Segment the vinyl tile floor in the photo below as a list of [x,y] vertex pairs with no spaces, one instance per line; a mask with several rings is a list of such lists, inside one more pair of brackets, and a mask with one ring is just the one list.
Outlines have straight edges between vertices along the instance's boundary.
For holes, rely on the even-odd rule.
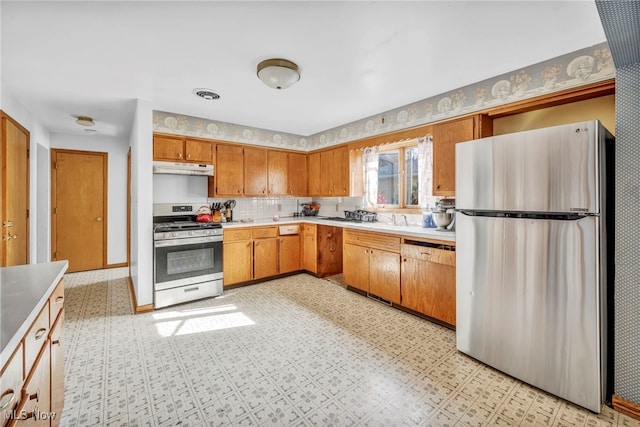
[[136,315],[132,312],[126,268],[65,274],[65,405],[61,420],[62,426],[487,426],[499,425],[590,426],[640,426],[638,422],[605,406],[598,416],[494,370],[456,351],[455,332],[347,290],[338,283],[302,274],[226,291],[222,297],[194,302]]

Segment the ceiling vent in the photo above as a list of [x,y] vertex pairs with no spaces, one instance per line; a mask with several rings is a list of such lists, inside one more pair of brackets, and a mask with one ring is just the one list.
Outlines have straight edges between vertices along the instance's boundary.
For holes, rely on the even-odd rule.
[[209,89],[206,89],[200,88],[198,89],[194,89],[193,92],[195,95],[201,98],[209,101],[214,100],[220,99],[220,95],[216,93]]

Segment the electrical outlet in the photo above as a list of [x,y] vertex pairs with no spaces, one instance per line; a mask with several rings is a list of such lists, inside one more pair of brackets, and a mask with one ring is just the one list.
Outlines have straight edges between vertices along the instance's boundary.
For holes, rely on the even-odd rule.
[[276,208],[279,213],[282,209],[282,204],[277,204],[276,207]]
[[361,210],[362,208],[362,206],[357,204],[355,206],[355,210]]

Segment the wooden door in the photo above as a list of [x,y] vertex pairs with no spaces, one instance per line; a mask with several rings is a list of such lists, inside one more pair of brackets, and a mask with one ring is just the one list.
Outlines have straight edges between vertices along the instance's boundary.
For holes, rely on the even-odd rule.
[[69,260],[69,272],[91,270],[105,268],[107,264],[106,256],[107,238],[107,153],[90,152],[53,149],[52,157],[52,260]]
[[320,181],[320,153],[313,153],[308,155],[307,159],[308,163],[308,192],[309,196],[321,196]]
[[241,196],[243,193],[244,164],[243,159],[243,149],[241,146],[218,144],[216,148],[215,191],[211,195],[211,185],[209,188],[209,196]]
[[0,249],[0,266],[24,265],[28,263],[29,237],[29,132],[8,117],[2,116],[2,139],[0,153],[0,185],[1,189],[0,220],[2,224],[1,233],[2,237]]
[[288,153],[288,195],[297,196],[306,196],[308,193],[307,187],[308,183],[307,176],[307,155],[303,153]]
[[185,145],[185,156],[187,161],[195,163],[212,164],[213,162],[213,156],[212,143],[208,141],[192,140],[186,138]]
[[259,148],[244,148],[244,194],[248,196],[264,196],[267,192],[267,150]]
[[224,274],[223,281],[225,286],[248,281],[252,279],[252,268],[253,264],[252,249],[252,241],[239,241],[235,242],[223,242],[223,270]]
[[281,236],[279,244],[280,245],[279,254],[279,273],[282,274],[300,270],[300,235],[291,235],[289,236]]
[[167,161],[184,160],[184,139],[180,137],[158,136],[153,136],[153,160]]
[[425,290],[425,284],[429,279],[427,276],[427,270],[426,261],[411,257],[404,257],[402,261],[402,274],[401,297],[401,303],[403,306],[426,315],[427,298]]
[[64,347],[63,343],[64,321],[64,311],[62,311],[51,331],[50,338],[51,360],[51,410],[58,415],[51,421],[51,427],[57,427],[60,423],[60,418],[64,405]]
[[333,150],[328,150],[320,153],[320,178],[319,176],[320,184],[320,196],[333,196],[333,179],[334,171]]
[[350,173],[349,154],[347,146],[333,149],[333,154],[333,196],[349,196],[349,179]]
[[434,125],[433,146],[433,196],[455,196],[455,144],[474,139],[474,117],[469,117],[464,119]]
[[373,249],[369,249],[370,255],[370,293],[388,301],[398,304],[400,303],[400,254]]
[[268,150],[267,155],[268,194],[271,196],[284,195],[288,195],[288,153],[283,151]]
[[370,266],[369,249],[359,246],[345,243],[343,253],[344,257],[343,266],[343,270],[344,280],[348,285],[366,292],[369,292],[369,274]]
[[316,230],[316,226],[314,225],[305,224],[304,227],[305,230],[303,238],[303,268],[308,271],[315,274],[317,273],[317,253]]
[[259,239],[254,241],[254,279],[258,279],[278,275],[278,239],[274,238],[270,238],[268,239]]

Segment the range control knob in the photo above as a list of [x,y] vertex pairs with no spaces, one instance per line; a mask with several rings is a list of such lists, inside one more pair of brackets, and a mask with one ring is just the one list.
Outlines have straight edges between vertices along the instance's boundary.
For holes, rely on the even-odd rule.
[[194,236],[195,235],[195,231],[189,231],[189,233],[187,233],[191,236]]
[[210,234],[210,230],[204,230],[204,235],[209,235]]
[[178,237],[179,233],[177,232],[173,232],[172,235],[174,237]]

